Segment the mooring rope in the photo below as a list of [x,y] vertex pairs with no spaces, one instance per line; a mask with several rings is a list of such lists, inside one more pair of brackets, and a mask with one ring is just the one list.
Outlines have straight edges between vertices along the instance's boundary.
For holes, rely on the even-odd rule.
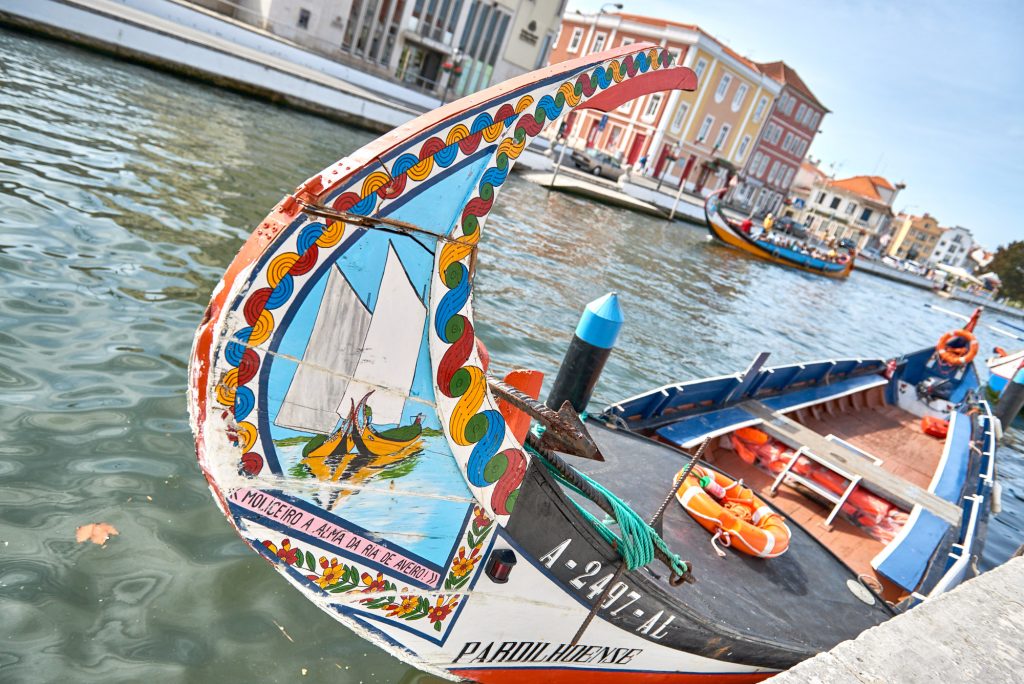
[[[575,501],[570,500],[578,511],[595,529],[601,537],[615,548],[630,570],[635,570],[648,564],[655,559],[655,547],[668,558],[673,572],[678,576],[683,576],[690,571],[687,563],[670,550],[666,542],[642,517],[620,498],[595,480],[573,468],[575,475],[606,499],[613,511],[613,516],[621,534],[617,534],[604,522],[597,518]],[[526,443],[525,448],[542,463],[560,484],[585,497],[592,498],[563,475],[561,471],[538,450]]]

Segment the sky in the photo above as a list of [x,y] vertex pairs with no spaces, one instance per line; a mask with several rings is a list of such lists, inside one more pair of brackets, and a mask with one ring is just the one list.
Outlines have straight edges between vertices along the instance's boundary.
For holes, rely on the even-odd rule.
[[[943,226],[964,225],[990,251],[1013,240],[1024,240],[1024,37],[1024,2],[979,0],[971,2],[928,1],[721,0],[622,0],[623,11],[695,24],[741,54],[760,62],[783,60],[796,69],[815,96],[833,112],[825,117],[808,155],[822,161],[821,168],[839,178],[857,175],[879,175],[907,185],[894,202],[896,212],[931,213]],[[569,0],[567,11],[595,12],[604,4],[599,0]]]

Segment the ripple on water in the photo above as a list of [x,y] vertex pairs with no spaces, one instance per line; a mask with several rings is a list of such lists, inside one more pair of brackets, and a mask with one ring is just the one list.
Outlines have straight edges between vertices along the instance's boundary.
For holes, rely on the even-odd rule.
[[[0,94],[0,460],[0,682],[73,681],[245,682],[293,680],[304,666],[313,681],[400,680],[410,669],[350,634],[302,598],[236,537],[216,507],[196,464],[184,403],[188,351],[211,292],[250,230],[283,195],[311,174],[367,142],[374,136],[58,44],[0,31],[4,84]],[[628,324],[596,390],[595,406],[673,380],[738,371],[759,350],[773,350],[778,363],[825,355],[889,355],[932,343],[950,323],[922,309],[929,295],[858,277],[839,284],[761,264],[708,242],[704,230],[658,221],[541,190],[512,176],[485,231],[476,281],[476,323],[497,367],[535,367],[552,379],[584,303],[614,289],[621,294]],[[988,565],[1008,556],[1024,528],[1024,446],[1016,436],[1000,464],[1006,512],[991,522]],[[103,547],[74,543],[75,528],[89,522],[110,522],[121,532]]]

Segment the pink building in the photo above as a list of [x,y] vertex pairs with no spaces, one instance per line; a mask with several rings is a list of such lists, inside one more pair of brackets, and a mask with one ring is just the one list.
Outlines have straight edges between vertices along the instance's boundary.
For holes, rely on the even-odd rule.
[[782,89],[760,134],[740,177],[740,182],[730,194],[729,203],[743,210],[759,214],[778,212],[811,145],[824,115],[830,111],[820,103],[795,70],[781,61],[757,64],[758,69],[782,85]]

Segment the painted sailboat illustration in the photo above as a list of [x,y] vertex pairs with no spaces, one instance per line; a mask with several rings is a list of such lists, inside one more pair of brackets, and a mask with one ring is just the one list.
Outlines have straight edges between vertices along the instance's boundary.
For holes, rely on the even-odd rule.
[[377,296],[375,309],[372,313],[338,267],[331,269],[305,354],[297,369],[274,422],[277,426],[316,435],[304,446],[301,463],[319,480],[364,480],[379,471],[417,452],[421,446],[422,414],[405,425],[401,424],[419,353],[418,338],[404,331],[423,329],[427,311],[393,247],[388,244],[386,261]]

